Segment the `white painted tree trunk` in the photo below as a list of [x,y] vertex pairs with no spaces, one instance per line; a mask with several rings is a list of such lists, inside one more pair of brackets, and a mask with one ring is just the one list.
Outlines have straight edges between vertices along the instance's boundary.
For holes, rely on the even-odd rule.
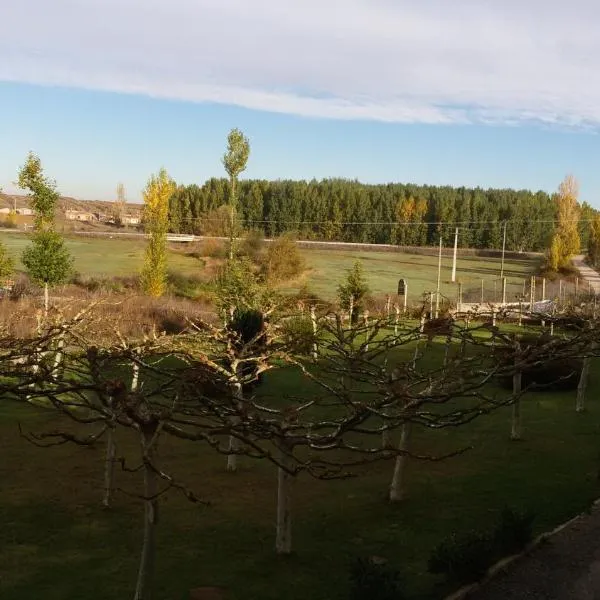
[[158,476],[152,465],[156,465],[156,451],[153,430],[141,432],[143,450],[145,458],[144,465],[144,534],[142,551],[139,568],[134,600],[150,600],[152,596],[152,584],[154,572],[156,541],[156,529],[158,521]]
[[63,353],[64,345],[64,332],[60,337],[57,346],[57,351],[54,360],[52,375],[53,377],[57,377],[59,368],[63,358],[64,352]]
[[[230,435],[229,440],[229,453],[227,457],[227,472],[233,472],[237,471],[238,459],[236,452],[239,448],[239,440],[234,436]],[[233,389],[233,396],[236,403],[240,406],[243,402],[243,397],[242,386],[239,379],[232,385]],[[239,417],[232,417],[231,422],[236,425],[239,421]]]
[[[406,469],[409,458],[407,454],[402,454],[396,457],[393,474],[389,490],[389,498],[390,502],[399,502],[405,497],[406,487]],[[401,437],[399,447],[399,451],[408,452],[411,432],[411,423],[403,423],[401,431]]]
[[[287,555],[291,553],[292,549],[292,509],[291,505],[293,476],[280,467],[278,467],[277,507],[276,528],[276,553],[280,555]],[[289,460],[288,456],[283,452],[281,452],[280,459],[283,464],[288,464]]]
[[585,409],[585,398],[589,376],[591,357],[585,357],[583,361],[582,369],[579,380],[577,390],[576,408],[576,412],[583,412]]

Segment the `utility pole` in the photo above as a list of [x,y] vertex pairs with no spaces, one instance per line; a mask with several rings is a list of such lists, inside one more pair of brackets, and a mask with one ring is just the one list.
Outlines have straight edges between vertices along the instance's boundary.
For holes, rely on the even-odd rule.
[[435,314],[435,318],[438,318],[439,314],[440,287],[441,279],[442,250],[442,237],[440,233],[439,246],[438,267],[437,284],[436,291]]
[[456,280],[457,255],[458,235],[459,230],[457,226],[455,230],[454,244],[453,257],[453,261],[451,281],[454,283]]
[[507,227],[507,223],[505,220],[503,227],[503,242],[502,246],[501,267],[500,278],[502,279],[504,276],[504,267],[505,253],[506,241]]

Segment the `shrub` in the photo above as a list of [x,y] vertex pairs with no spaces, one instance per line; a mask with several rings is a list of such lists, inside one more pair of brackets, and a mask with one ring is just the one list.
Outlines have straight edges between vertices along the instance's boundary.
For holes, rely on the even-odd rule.
[[501,514],[494,533],[494,539],[495,545],[500,555],[504,556],[520,552],[533,539],[533,528],[534,514],[530,511],[520,511],[505,507]]
[[315,340],[312,321],[309,317],[296,316],[289,319],[285,320],[281,327],[282,338],[286,346],[292,353],[307,356],[311,353],[313,344]]
[[252,229],[247,232],[241,244],[240,253],[255,262],[259,260],[264,247],[263,232],[257,229]]
[[261,270],[267,280],[274,283],[288,280],[298,276],[305,270],[305,262],[303,257],[300,253],[294,239],[291,235],[287,234],[277,239],[268,245],[267,249],[261,261]]
[[401,587],[401,580],[399,572],[384,564],[377,563],[372,559],[359,558],[351,565],[350,572],[350,579],[351,583],[350,594],[350,600],[401,600],[405,597]]
[[428,569],[431,573],[444,574],[449,582],[460,584],[466,584],[480,580],[494,561],[495,557],[493,536],[486,533],[472,531],[460,536],[453,534],[436,547],[429,558]]
[[1,227],[12,229],[16,229],[18,226],[16,219],[16,215],[12,212],[7,215],[7,216],[1,223]]
[[199,290],[204,284],[203,280],[197,276],[188,276],[176,271],[169,271],[167,277],[169,291],[175,296],[193,299],[197,297]]
[[223,240],[213,239],[208,239],[203,240],[201,247],[199,256],[204,256],[214,258],[225,258],[227,255],[227,251],[226,246]]

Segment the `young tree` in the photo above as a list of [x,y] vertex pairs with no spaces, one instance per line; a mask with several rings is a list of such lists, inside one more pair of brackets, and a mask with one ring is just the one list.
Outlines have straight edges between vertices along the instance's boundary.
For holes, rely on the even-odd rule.
[[151,176],[143,193],[144,203],[144,222],[145,230],[150,236],[147,244],[141,278],[144,291],[150,296],[159,297],[164,293],[166,287],[167,265],[167,242],[169,201],[176,188],[175,182],[171,178],[163,167],[157,175]]
[[31,278],[44,287],[44,308],[47,315],[49,303],[49,287],[63,283],[68,277],[72,269],[72,258],[64,243],[62,236],[55,231],[55,211],[59,196],[54,183],[45,176],[39,157],[30,152],[25,163],[19,171],[18,182],[19,187],[29,190],[31,201],[31,206],[34,211],[34,222],[35,232],[31,245],[24,250],[22,260]]
[[346,282],[338,286],[338,297],[341,309],[350,311],[351,322],[354,324],[358,322],[359,315],[363,308],[364,299],[370,290],[363,273],[362,265],[360,261],[356,261],[352,269],[347,272]]
[[578,182],[572,175],[568,175],[560,185],[555,198],[557,221],[548,254],[548,264],[551,269],[556,270],[568,265],[571,256],[580,252],[580,240],[578,227],[580,212],[578,201]]
[[239,129],[236,128],[231,130],[228,136],[228,143],[227,150],[222,159],[224,167],[229,177],[230,188],[229,193],[229,206],[230,212],[229,235],[230,239],[229,256],[229,260],[233,259],[235,251],[235,242],[237,235],[235,220],[236,220],[237,204],[237,187],[238,177],[246,168],[250,152],[250,146],[249,141]]

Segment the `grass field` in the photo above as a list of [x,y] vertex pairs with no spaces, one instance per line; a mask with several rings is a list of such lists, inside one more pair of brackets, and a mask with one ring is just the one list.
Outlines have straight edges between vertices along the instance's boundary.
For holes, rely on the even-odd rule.
[[[437,278],[437,257],[402,253],[312,249],[302,249],[309,270],[297,283],[284,289],[293,291],[304,285],[319,296],[330,300],[335,298],[337,286],[357,259],[362,261],[366,277],[374,294],[396,294],[398,278],[404,278],[408,281],[409,302],[418,302],[424,292],[435,291]],[[69,237],[67,243],[75,259],[74,269],[84,275],[132,275],[138,273],[142,265],[145,242],[141,240]],[[484,279],[485,301],[500,300],[501,287],[498,281],[500,270],[500,259],[472,257],[463,258],[459,255],[457,277],[462,282],[465,296],[470,289],[478,301],[480,294],[481,280]],[[522,290],[523,281],[537,270],[538,265],[535,260],[525,258],[520,260],[506,260],[505,273],[508,279],[507,299],[513,300],[516,293]],[[203,265],[196,259],[178,251],[169,254],[169,268],[185,275],[203,276]],[[17,260],[30,238],[22,234],[10,233],[0,233],[0,239]],[[454,301],[457,295],[457,285],[450,283],[451,271],[451,259],[444,256],[442,265],[441,292]]]
[[[403,504],[392,506],[384,501],[393,465],[381,463],[362,470],[359,478],[321,483],[301,476],[294,489],[294,555],[283,559],[274,556],[275,470],[270,464],[243,460],[240,473],[225,473],[225,459],[194,443],[163,443],[160,453],[172,472],[212,505],[191,505],[174,493],[163,499],[159,538],[157,600],[184,600],[189,589],[203,584],[228,587],[230,600],[346,600],[348,596],[348,565],[355,556],[380,555],[403,572],[409,599],[438,600],[448,590],[425,570],[430,550],[452,531],[463,531],[491,524],[505,505],[535,510],[537,531],[545,530],[587,507],[598,492],[600,438],[599,373],[594,368],[588,391],[590,402],[586,413],[576,414],[574,393],[536,393],[523,401],[524,442],[510,442],[510,409],[504,409],[458,429],[416,432],[416,449],[428,452],[441,452],[473,444],[472,451],[443,463],[412,462],[409,471],[409,494]],[[120,492],[111,512],[100,510],[102,450],[64,446],[43,450],[32,446],[18,436],[18,422],[26,429],[54,428],[57,422],[50,412],[5,402],[0,404],[0,593],[3,600],[28,598],[110,600],[132,597],[141,538],[141,508],[139,501]],[[274,371],[265,382],[271,393],[299,390],[303,384],[288,373]],[[119,486],[132,491],[136,474],[119,474]]]

